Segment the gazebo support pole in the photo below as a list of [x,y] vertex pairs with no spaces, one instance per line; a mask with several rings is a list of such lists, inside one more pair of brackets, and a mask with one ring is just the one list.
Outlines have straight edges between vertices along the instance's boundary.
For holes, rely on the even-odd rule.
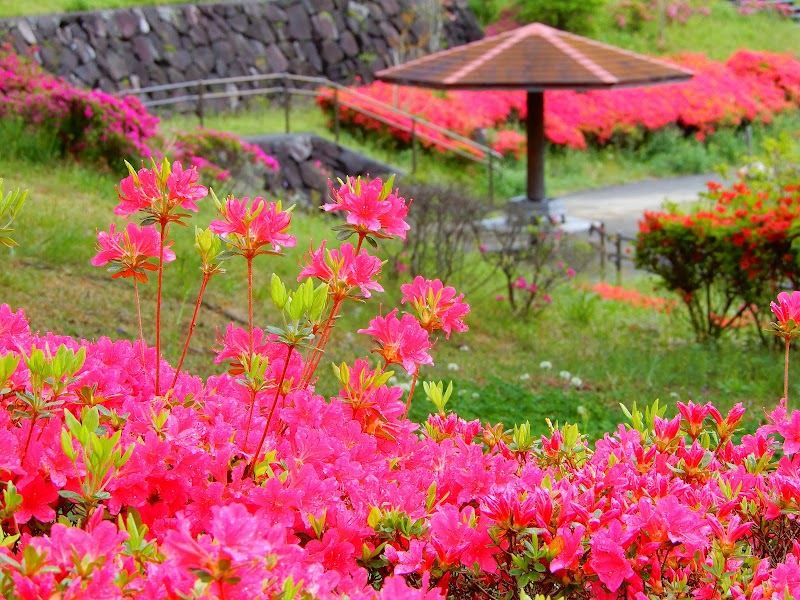
[[527,177],[527,196],[530,201],[545,201],[545,174],[544,170],[545,152],[544,119],[544,93],[540,91],[527,91],[527,98]]

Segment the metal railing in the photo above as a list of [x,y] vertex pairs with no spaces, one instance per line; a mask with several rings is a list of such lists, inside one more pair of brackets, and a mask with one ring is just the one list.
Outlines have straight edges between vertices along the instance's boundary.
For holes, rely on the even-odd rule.
[[605,279],[607,272],[608,261],[610,260],[615,269],[617,286],[621,284],[623,268],[623,261],[633,262],[633,256],[629,253],[630,247],[623,249],[623,245],[635,242],[636,238],[624,234],[620,232],[614,233],[608,233],[604,223],[600,223],[599,227],[592,225],[589,231],[589,236],[596,234],[598,235],[598,247],[600,262],[601,277]]
[[[422,141],[486,166],[488,170],[488,198],[493,202],[495,162],[504,158],[497,151],[419,117],[325,78],[284,73],[195,80],[119,91],[118,95],[148,95],[179,90],[192,90],[192,93],[157,99],[142,98],[143,105],[152,107],[194,102],[194,111],[203,126],[207,104],[210,100],[281,94],[283,99],[285,133],[291,133],[291,96],[296,95],[316,97],[326,95],[332,97],[334,121],[334,138],[338,144],[340,133],[340,107],[355,111],[410,135],[411,141],[411,173],[416,172],[418,164],[418,141]],[[255,88],[213,91],[215,87],[229,84],[262,83],[280,82],[278,85],[264,85]],[[315,88],[307,89],[290,85],[290,83],[313,84]],[[388,113],[398,118],[394,120],[381,113]],[[410,125],[403,123],[401,119],[408,121]]]

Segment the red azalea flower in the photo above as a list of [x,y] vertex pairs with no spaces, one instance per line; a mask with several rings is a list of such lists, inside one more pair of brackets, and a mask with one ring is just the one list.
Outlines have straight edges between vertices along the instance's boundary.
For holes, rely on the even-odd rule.
[[55,510],[49,505],[58,501],[58,489],[51,483],[40,476],[33,478],[25,485],[20,487],[18,491],[23,498],[22,503],[14,514],[15,518],[18,523],[25,523],[33,517],[42,522],[49,522],[55,520]]
[[453,329],[460,332],[467,331],[467,327],[462,318],[468,314],[470,309],[469,305],[463,302],[464,294],[456,295],[456,290],[452,287],[443,285],[440,280],[426,280],[418,275],[411,284],[405,284],[400,287],[404,295],[401,303],[410,302],[418,316],[422,327],[430,332],[440,329],[444,331],[447,339]]
[[[112,224],[108,232],[98,232],[97,247],[99,251],[91,260],[93,266],[103,266],[110,262],[117,264],[111,268],[114,278],[134,276],[138,281],[147,282],[147,277],[144,271],[152,271],[158,269],[155,264],[148,262],[150,258],[157,258],[159,254],[160,235],[154,226],[139,227],[134,223],[129,223],[123,232],[116,232],[116,225]],[[176,257],[173,251],[169,247],[165,247],[163,253],[164,263],[174,261]]]
[[396,308],[385,317],[378,316],[371,321],[369,328],[357,330],[358,332],[372,335],[381,347],[373,351],[381,355],[387,364],[401,364],[410,373],[416,373],[420,364],[433,364],[432,358],[427,352],[432,346],[430,342],[428,332],[422,328],[412,315],[405,314],[398,320],[396,316]]

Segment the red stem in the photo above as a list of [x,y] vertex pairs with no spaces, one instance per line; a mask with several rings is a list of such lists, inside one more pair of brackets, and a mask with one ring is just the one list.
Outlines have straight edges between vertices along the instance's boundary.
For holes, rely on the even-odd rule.
[[784,371],[784,398],[786,398],[788,404],[789,377],[789,357],[790,345],[791,341],[787,337],[786,342],[785,358]]
[[253,276],[252,265],[253,257],[246,255],[247,265],[248,293],[248,329],[249,351],[251,358],[254,352],[254,344],[253,333],[254,329],[253,320]]
[[23,453],[20,462],[20,466],[23,466],[29,448],[29,444],[31,440],[33,431],[36,421],[38,417],[38,413],[35,412],[31,420],[31,426],[28,434],[26,440]]
[[419,369],[415,372],[409,392],[404,414],[403,416],[406,418],[410,409],[411,402],[419,376]]
[[264,430],[256,450],[245,472],[247,474],[255,471],[255,465],[267,435],[271,422],[283,385],[290,361],[294,346],[290,345],[288,348],[287,358],[281,375],[278,381],[273,401]]
[[326,321],[323,327],[319,343],[311,353],[302,373],[300,387],[305,387],[310,381],[321,359],[327,344],[330,339],[336,318],[343,302],[344,298],[336,298]]
[[161,347],[161,309],[162,297],[163,275],[163,259],[165,243],[165,239],[168,222],[162,220],[161,224],[159,251],[158,278],[156,308],[156,336],[155,345],[156,353],[155,376],[155,395],[160,396],[160,369]]
[[133,280],[134,289],[138,321],[138,327],[140,339],[140,345],[142,364],[143,369],[146,369],[145,346],[143,331],[141,308],[140,298],[138,290],[137,280],[134,275]]
[[[178,378],[180,370],[187,354],[190,341],[193,335],[196,324],[197,318],[206,286],[211,277],[210,273],[204,273],[194,310],[187,335],[178,364],[177,365],[173,379],[170,388],[174,388]],[[141,320],[140,322],[140,330],[141,328]]]
[[257,392],[251,388],[250,401],[247,423],[246,428],[243,445],[243,452],[246,453],[249,436],[256,398]]

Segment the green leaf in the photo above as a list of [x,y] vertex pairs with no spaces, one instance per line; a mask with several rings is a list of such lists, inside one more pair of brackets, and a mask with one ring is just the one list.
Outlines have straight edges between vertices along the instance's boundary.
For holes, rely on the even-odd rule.
[[83,503],[84,497],[77,493],[69,490],[59,490],[58,493],[59,496],[72,501],[76,503]]
[[380,195],[378,200],[384,200],[391,194],[395,178],[395,174],[392,174],[389,178],[384,184]]
[[271,279],[270,286],[271,296],[272,300],[276,307],[282,310],[285,306],[288,299],[288,296],[285,285],[277,274],[273,273]]

